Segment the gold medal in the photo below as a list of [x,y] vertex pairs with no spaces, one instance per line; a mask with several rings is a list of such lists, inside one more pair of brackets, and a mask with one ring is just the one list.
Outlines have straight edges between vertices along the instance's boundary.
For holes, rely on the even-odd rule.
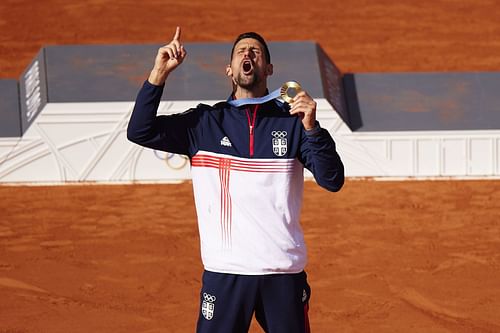
[[280,95],[283,100],[288,103],[291,103],[293,99],[302,89],[299,83],[295,81],[288,81],[283,84],[280,90]]

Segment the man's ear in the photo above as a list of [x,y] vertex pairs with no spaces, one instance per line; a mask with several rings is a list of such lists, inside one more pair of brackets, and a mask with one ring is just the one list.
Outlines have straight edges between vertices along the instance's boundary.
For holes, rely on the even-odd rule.
[[266,67],[266,73],[269,77],[270,76],[273,74],[273,65],[271,64],[267,64]]
[[226,68],[226,75],[230,77],[232,76],[232,70],[230,65],[227,65]]

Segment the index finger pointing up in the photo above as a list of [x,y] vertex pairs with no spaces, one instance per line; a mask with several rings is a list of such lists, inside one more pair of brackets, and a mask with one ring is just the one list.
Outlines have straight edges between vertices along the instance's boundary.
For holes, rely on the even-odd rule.
[[176,28],[175,36],[174,34],[173,40],[175,40],[179,41],[181,36],[181,29],[178,25]]

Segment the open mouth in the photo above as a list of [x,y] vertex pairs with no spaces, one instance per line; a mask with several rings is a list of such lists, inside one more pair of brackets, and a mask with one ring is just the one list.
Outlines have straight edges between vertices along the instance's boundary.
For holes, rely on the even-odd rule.
[[253,69],[253,67],[251,61],[247,60],[243,62],[243,73],[246,74],[246,75],[251,73]]

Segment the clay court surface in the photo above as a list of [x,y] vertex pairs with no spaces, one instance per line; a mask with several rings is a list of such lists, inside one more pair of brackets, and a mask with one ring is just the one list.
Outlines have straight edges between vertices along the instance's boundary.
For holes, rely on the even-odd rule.
[[[193,332],[198,312],[198,295],[202,270],[191,184],[140,185],[0,186],[0,333],[64,332],[141,333],[170,332]],[[312,332],[500,332],[500,181],[486,180],[452,181],[395,181],[349,180],[340,193],[327,193],[312,182],[306,183],[302,219],[310,255],[307,269],[313,290],[310,315]],[[134,1],[94,1],[85,2],[41,1],[1,1],[0,6],[0,74],[2,78],[18,77],[42,45],[55,44],[166,43],[177,25],[182,25],[185,41],[230,41],[241,31],[257,30],[270,40],[314,40],[321,44],[343,72],[406,71],[500,71],[500,7],[497,1],[422,1],[418,2],[358,1],[257,2],[209,1],[151,1],[145,4]],[[251,332],[261,332],[254,324]]]

